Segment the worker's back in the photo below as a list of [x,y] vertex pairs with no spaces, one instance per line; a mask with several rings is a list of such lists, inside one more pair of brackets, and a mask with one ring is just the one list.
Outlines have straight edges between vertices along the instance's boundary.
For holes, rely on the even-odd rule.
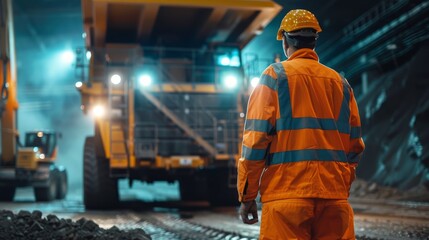
[[353,165],[349,165],[355,160],[349,158],[351,125],[350,120],[350,101],[351,89],[346,80],[341,77],[337,72],[319,63],[316,53],[309,49],[302,49],[297,51],[286,61],[271,65],[277,82],[278,107],[275,127],[276,133],[271,143],[267,169],[262,176],[260,189],[263,202],[285,198],[300,198],[304,197],[313,198],[344,199],[348,197],[349,187],[355,176]]
[[347,200],[351,184],[355,177],[355,168],[364,149],[357,105],[351,88],[346,79],[336,72],[319,63],[317,55],[314,50],[318,36],[322,30],[314,14],[304,9],[296,9],[288,12],[283,19],[277,33],[277,40],[282,40],[283,51],[289,60],[283,62],[271,64],[261,76],[260,83],[254,90],[249,100],[243,139],[242,156],[239,160],[237,188],[241,202],[240,215],[244,223],[251,224],[258,222],[258,213],[255,199],[259,191],[263,203],[260,239],[355,239],[354,233],[353,212]]
[[[341,77],[333,70],[312,59],[298,58],[291,61],[285,61],[284,64],[288,80],[292,111],[292,117],[297,118],[309,118],[307,117],[323,119],[338,119],[339,114],[343,97],[343,85]],[[288,103],[279,103],[283,105]]]

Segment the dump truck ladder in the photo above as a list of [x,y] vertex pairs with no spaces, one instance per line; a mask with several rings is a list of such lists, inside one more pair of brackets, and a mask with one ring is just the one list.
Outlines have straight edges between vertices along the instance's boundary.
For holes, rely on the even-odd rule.
[[[130,109],[129,99],[129,95],[132,90],[132,81],[129,81],[126,77],[116,81],[120,82],[116,84],[109,80],[108,101],[108,108],[110,111],[109,115],[110,119],[109,129],[110,135],[110,163],[118,162],[122,162],[125,160],[129,169],[130,165],[130,161],[129,132],[130,128],[129,119],[130,115],[129,113]],[[109,174],[113,177],[128,177],[128,170],[125,175],[117,176],[113,176],[113,173]]]

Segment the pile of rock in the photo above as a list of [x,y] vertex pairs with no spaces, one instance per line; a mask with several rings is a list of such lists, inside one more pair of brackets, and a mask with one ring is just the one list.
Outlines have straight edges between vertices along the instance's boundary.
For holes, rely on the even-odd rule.
[[389,187],[384,187],[377,184],[373,182],[368,182],[360,179],[356,179],[353,183],[351,187],[350,192],[351,197],[361,197],[373,199],[384,199],[403,196],[403,193],[397,189]]
[[11,211],[7,210],[0,210],[0,239],[6,239],[10,240],[21,239],[48,239],[52,240],[59,239],[63,240],[70,239],[116,239],[139,240],[143,240],[152,239],[141,229],[135,229],[127,231],[123,231],[114,226],[109,229],[100,228],[94,221],[82,218],[75,222],[70,219],[63,219],[51,214],[46,216],[44,219],[42,216],[42,212],[36,210],[32,212],[26,211],[21,211],[17,214],[15,214]]
[[382,199],[414,201],[420,201],[425,202],[429,201],[429,190],[425,187],[421,185],[415,187],[410,189],[404,190],[400,190],[396,188],[385,186],[380,185],[374,182],[370,182],[360,179],[356,179],[353,183],[350,190],[350,196],[353,198],[378,199]]

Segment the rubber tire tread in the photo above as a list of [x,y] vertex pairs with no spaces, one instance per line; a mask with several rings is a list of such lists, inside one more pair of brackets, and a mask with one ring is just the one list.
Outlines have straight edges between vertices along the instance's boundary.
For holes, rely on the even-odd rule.
[[118,183],[117,179],[111,178],[109,174],[110,170],[108,159],[96,157],[95,148],[95,137],[87,137],[85,141],[84,150],[84,202],[86,209],[110,209],[118,206],[119,200],[118,187]]
[[49,171],[48,186],[46,187],[35,187],[34,190],[35,198],[37,202],[46,202],[50,201],[55,200],[55,199],[57,195],[58,173],[59,172],[55,169]]
[[[57,184],[57,190],[56,199],[58,199],[60,200],[65,198],[67,194],[68,190],[68,178],[67,171],[64,169],[58,171]],[[63,183],[65,183],[64,187],[63,184]]]

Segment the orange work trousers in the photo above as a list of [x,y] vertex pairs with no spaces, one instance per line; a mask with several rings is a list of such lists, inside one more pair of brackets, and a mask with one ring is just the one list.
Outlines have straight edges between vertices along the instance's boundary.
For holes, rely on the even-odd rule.
[[347,200],[319,199],[285,199],[263,203],[260,233],[260,240],[289,240],[293,239],[306,240],[325,240],[348,239],[355,239],[354,228],[353,211]]

